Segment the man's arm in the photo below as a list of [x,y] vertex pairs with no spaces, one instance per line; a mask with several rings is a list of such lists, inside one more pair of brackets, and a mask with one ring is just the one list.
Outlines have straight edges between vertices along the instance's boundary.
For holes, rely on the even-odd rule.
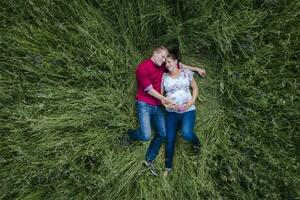
[[[180,106],[176,104],[170,100],[169,101],[161,100],[163,106],[166,106],[164,107],[169,108],[177,110],[179,107]],[[164,90],[162,85],[161,90],[161,95],[164,95]]]
[[179,63],[179,66],[190,70],[193,71],[197,72],[200,76],[205,77],[206,73],[206,71],[204,69],[196,67],[191,66],[181,63]]
[[136,72],[136,76],[138,83],[143,90],[149,94],[157,99],[158,99],[167,103],[174,103],[168,99],[154,89],[151,82],[149,78],[149,74],[148,74],[147,70],[143,69],[144,68],[139,67]]
[[149,94],[154,97],[160,100],[165,102],[169,102],[170,104],[170,100],[165,97],[154,89],[152,88],[148,90],[147,89],[148,94]]

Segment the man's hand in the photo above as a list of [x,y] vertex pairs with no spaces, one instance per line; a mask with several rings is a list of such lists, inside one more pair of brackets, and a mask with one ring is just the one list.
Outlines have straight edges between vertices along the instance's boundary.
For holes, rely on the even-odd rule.
[[163,104],[166,105],[164,104],[170,105],[171,104],[175,104],[173,101],[167,98],[163,100],[161,100],[162,104]]
[[200,68],[195,68],[195,70],[201,77],[205,77],[206,73],[206,71],[204,69]]
[[179,109],[179,105],[177,104],[163,104],[165,107],[166,108],[174,110],[178,110]]
[[177,110],[179,106],[179,105],[174,103],[172,100],[168,99],[164,100],[161,100],[162,104],[167,108]]

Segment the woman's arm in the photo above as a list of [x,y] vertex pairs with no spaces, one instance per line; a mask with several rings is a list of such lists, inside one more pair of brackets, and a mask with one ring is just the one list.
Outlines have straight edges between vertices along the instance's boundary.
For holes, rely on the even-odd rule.
[[194,78],[193,78],[191,83],[192,93],[192,101],[195,103],[196,100],[199,92],[198,86]]
[[179,66],[190,70],[193,71],[197,72],[200,76],[205,77],[206,73],[206,71],[204,69],[196,67],[191,66],[181,63],[179,63]]
[[186,110],[190,108],[193,104],[195,104],[198,94],[199,91],[198,86],[195,80],[194,81],[194,77],[191,82],[192,94],[192,99],[185,103],[184,106],[184,110]]

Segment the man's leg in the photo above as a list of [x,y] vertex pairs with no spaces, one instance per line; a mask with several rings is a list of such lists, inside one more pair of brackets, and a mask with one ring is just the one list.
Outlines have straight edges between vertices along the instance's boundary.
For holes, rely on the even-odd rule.
[[165,166],[166,170],[170,170],[172,169],[172,165],[175,147],[176,133],[178,125],[180,121],[180,114],[172,112],[167,112],[166,117],[166,129],[167,133],[166,137],[165,156]]
[[151,127],[150,118],[151,110],[150,106],[146,103],[144,102],[137,101],[136,106],[138,119],[140,127],[140,128],[133,130],[128,133],[131,139],[141,141],[146,141],[150,139],[151,135]]
[[164,115],[160,107],[158,106],[156,106],[153,110],[153,112],[151,116],[152,122],[154,126],[155,131],[155,135],[151,142],[149,146],[145,157],[146,161],[150,161],[151,162],[155,159],[159,152],[161,145],[164,140],[166,136],[165,122]]

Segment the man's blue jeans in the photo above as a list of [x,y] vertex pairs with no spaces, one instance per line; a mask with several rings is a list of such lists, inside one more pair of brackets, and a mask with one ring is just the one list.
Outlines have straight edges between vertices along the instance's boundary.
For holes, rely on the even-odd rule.
[[150,139],[151,135],[151,122],[154,127],[155,133],[155,135],[150,144],[147,151],[145,159],[148,161],[152,161],[155,159],[159,152],[161,145],[163,142],[166,136],[165,122],[164,115],[160,107],[161,106],[153,106],[141,101],[137,101],[136,104],[137,113],[140,126],[141,127],[137,129],[130,132],[129,131],[129,135],[132,139],[142,141],[147,141]]
[[167,132],[166,141],[166,147],[165,151],[166,155],[165,166],[167,169],[171,169],[172,165],[175,147],[176,132],[179,125],[181,124],[181,128],[183,138],[189,141],[195,145],[200,145],[199,139],[198,138],[193,131],[195,122],[196,110],[186,112],[182,113],[170,112],[166,111],[166,128]]

